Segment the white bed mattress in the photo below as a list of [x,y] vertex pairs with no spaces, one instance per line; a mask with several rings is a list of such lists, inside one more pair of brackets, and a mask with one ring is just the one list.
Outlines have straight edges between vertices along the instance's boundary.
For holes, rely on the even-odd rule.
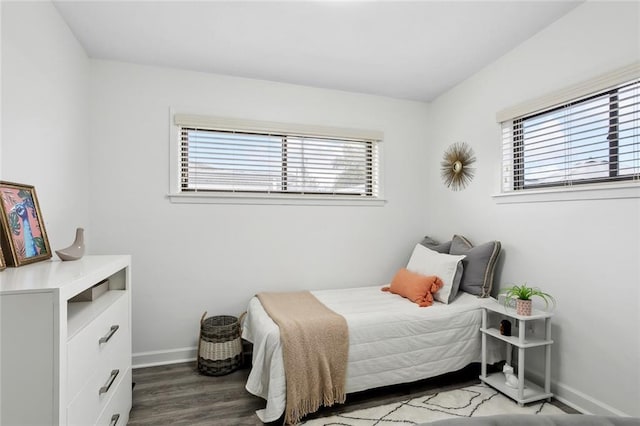
[[[349,328],[349,353],[347,371],[346,392],[350,393],[394,384],[407,383],[461,369],[470,363],[480,361],[481,351],[480,325],[483,300],[462,291],[451,304],[445,305],[437,302],[431,307],[423,308],[397,295],[380,291],[381,286],[315,291],[311,292],[325,305],[345,318]],[[254,297],[250,301],[243,329],[243,337],[253,343],[253,366],[245,387],[249,392],[266,400],[266,409],[256,412],[263,422],[276,421],[284,412],[286,401],[286,388],[281,345],[278,328],[262,307],[258,299]],[[499,346],[490,347],[488,362],[496,362],[501,359]]]

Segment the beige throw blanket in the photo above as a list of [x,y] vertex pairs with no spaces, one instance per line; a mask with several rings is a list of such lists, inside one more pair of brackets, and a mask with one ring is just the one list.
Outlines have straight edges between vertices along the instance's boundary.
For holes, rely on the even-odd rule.
[[286,293],[259,293],[257,296],[265,310],[278,326],[282,343],[286,385],[285,424],[295,424],[305,415],[316,411],[321,405],[330,406],[336,403],[344,403],[346,396],[345,391],[346,369],[348,354],[348,329],[345,319],[328,308],[307,291]]

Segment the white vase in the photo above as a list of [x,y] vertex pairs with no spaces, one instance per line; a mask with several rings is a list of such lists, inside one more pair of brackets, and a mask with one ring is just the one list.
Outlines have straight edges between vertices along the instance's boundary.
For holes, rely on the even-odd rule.
[[77,260],[81,258],[84,254],[85,250],[84,237],[84,228],[77,228],[74,242],[70,246],[60,250],[57,250],[56,253],[60,258],[61,260],[66,261]]

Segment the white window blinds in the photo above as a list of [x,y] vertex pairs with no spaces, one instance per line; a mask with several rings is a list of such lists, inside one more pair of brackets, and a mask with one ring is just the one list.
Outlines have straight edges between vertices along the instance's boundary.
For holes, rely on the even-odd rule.
[[245,194],[249,193],[274,194],[296,194],[300,195],[378,197],[378,140],[370,137],[360,138],[352,132],[346,137],[339,137],[339,128],[327,131],[317,128],[301,131],[287,131],[283,127],[251,124],[231,126],[201,123],[176,117],[176,122],[179,126],[180,152],[180,192],[217,192]]
[[580,184],[640,179],[640,79],[636,78],[535,113],[517,116],[502,122],[503,148],[503,192]]

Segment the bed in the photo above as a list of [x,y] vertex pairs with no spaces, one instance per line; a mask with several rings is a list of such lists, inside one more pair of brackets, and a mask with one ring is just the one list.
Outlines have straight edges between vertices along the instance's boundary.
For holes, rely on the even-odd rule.
[[[349,329],[349,352],[347,370],[346,392],[351,393],[383,386],[411,382],[458,370],[474,362],[479,362],[481,345],[480,332],[482,298],[461,291],[452,303],[445,304],[437,302],[427,308],[421,308],[407,299],[381,291],[381,286],[314,291],[313,295],[325,305],[345,318]],[[256,413],[263,422],[277,421],[284,412],[286,401],[285,379],[280,338],[278,328],[262,307],[256,297],[250,300],[243,328],[243,338],[253,343],[253,365],[245,387],[249,392],[266,400],[266,407]],[[489,362],[496,362],[504,358],[501,346],[495,344],[489,352]]]
[[[348,350],[344,390],[347,394],[379,387],[412,382],[459,370],[470,364],[481,360],[481,342],[480,331],[483,304],[490,294],[494,269],[500,250],[500,242],[494,241],[474,247],[465,237],[455,235],[451,241],[441,244],[427,236],[416,246],[406,267],[397,272],[388,290],[396,294],[381,291],[382,286],[312,291],[312,295],[323,305],[344,318],[348,332]],[[245,387],[249,392],[266,400],[266,407],[256,413],[263,422],[277,421],[285,413],[287,391],[280,330],[256,296],[249,302],[241,336],[253,344],[252,368]],[[438,282],[438,289],[425,290],[430,299],[417,300],[410,295],[394,291],[403,287],[413,292],[418,284],[413,278],[423,283],[428,277]],[[486,361],[493,363],[504,359],[504,348],[497,339],[491,339]]]

